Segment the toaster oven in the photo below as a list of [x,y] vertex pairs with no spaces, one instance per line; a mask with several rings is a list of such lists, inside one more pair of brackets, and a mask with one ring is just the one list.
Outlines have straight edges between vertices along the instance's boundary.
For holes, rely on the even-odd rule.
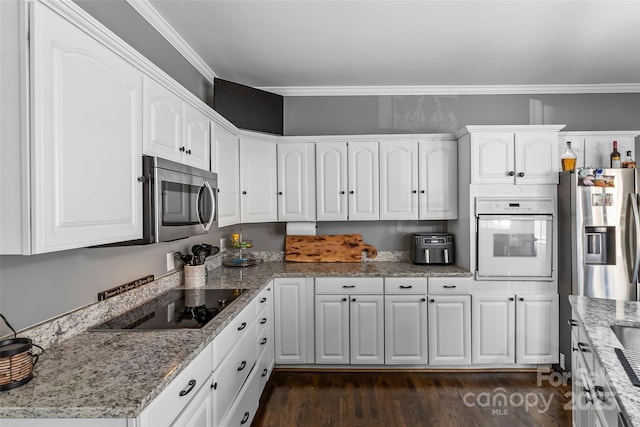
[[455,263],[454,257],[453,236],[448,233],[421,233],[412,235],[410,253],[411,261],[415,264],[432,264],[447,265]]

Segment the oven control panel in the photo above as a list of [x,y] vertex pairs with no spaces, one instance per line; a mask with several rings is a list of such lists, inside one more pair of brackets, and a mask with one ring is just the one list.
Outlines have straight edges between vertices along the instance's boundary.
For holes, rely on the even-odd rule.
[[553,214],[553,199],[498,199],[476,198],[476,214]]

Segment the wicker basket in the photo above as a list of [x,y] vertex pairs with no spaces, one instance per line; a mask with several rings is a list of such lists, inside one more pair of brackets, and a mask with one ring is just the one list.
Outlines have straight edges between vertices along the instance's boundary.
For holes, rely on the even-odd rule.
[[[0,317],[13,332],[14,338],[7,339],[0,341],[0,391],[9,390],[29,382],[33,377],[33,367],[44,350],[40,346],[33,344],[31,339],[27,338],[18,338],[15,330],[8,322],[4,316],[0,313]],[[38,348],[42,351],[37,354],[33,354],[33,346]]]

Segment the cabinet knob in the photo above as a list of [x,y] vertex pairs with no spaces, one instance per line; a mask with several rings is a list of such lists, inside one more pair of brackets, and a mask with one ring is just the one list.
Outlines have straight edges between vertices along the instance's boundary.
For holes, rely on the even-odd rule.
[[582,352],[586,352],[586,353],[590,352],[590,348],[589,348],[588,344],[581,342],[579,342],[578,345],[578,349]]
[[345,194],[345,191],[340,191],[340,194],[343,195]]
[[218,385],[217,382],[214,382],[211,386],[212,389],[216,390]]
[[248,193],[246,191],[242,191],[242,194],[245,195]]
[[415,194],[417,193],[417,190],[412,190],[412,193]]
[[514,301],[515,300],[512,296],[511,298],[510,296],[509,301]]
[[422,302],[426,302],[426,298],[421,298],[420,301]]
[[520,301],[524,301],[524,298],[520,297],[519,300]]
[[141,176],[137,178],[137,181],[142,183],[146,181],[146,178],[143,176]]
[[278,195],[283,195],[283,193],[282,192],[278,192]]
[[346,297],[342,299],[343,302],[348,300],[347,299]]
[[180,147],[179,151],[181,152],[185,152],[185,150],[186,150],[184,146]]
[[354,194],[354,192],[355,191],[351,190],[350,189],[349,194]]
[[352,298],[352,302],[355,302],[357,300],[354,298]]
[[435,299],[430,299],[430,303],[435,303]]
[[520,172],[516,175],[519,177],[523,177],[525,176],[524,172]]
[[189,149],[190,150],[186,150],[186,154],[191,155],[192,151]]
[[576,320],[572,319],[571,318],[568,322],[568,324],[572,327],[578,326],[578,324]]
[[512,178],[515,174],[515,173],[514,171],[510,171],[509,173],[508,171],[508,176],[512,176]]
[[420,192],[421,194],[425,194],[427,192],[425,190],[421,190]]

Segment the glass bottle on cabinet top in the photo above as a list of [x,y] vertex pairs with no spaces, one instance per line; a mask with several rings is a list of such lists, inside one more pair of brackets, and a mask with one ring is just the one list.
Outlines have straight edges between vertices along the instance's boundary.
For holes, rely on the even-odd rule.
[[610,155],[610,167],[613,168],[620,168],[621,166],[621,157],[619,151],[618,153],[617,145],[617,141],[613,141],[613,150]]
[[569,141],[566,143],[567,147],[565,151],[561,156],[562,171],[573,171],[575,168],[577,156],[573,149],[571,147],[571,142]]
[[622,168],[636,168],[636,163],[634,159],[632,157],[631,151],[627,151],[625,159],[622,163]]

